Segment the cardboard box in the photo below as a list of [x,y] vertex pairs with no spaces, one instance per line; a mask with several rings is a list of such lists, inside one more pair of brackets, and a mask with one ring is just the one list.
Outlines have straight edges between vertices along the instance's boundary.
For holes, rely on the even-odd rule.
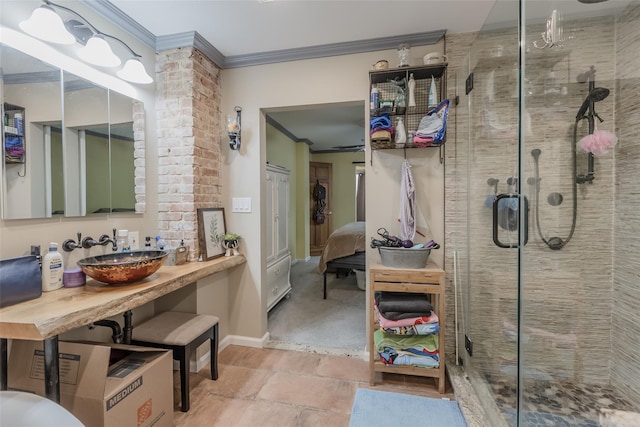
[[[61,405],[72,413],[88,427],[122,427],[127,426],[150,427],[173,426],[173,376],[171,351],[159,349],[117,344],[61,342],[59,344],[59,360]],[[13,340],[9,360],[8,383],[9,389],[32,392],[44,396],[44,355],[42,342]]]

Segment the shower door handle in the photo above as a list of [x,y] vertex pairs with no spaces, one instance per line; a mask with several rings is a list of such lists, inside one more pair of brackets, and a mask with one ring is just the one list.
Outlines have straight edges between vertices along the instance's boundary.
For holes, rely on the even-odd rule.
[[[528,244],[528,200],[524,195],[521,199],[517,194],[498,194],[493,201],[493,240],[495,245],[502,248],[516,248],[520,246],[520,235],[519,231],[520,221],[520,209],[524,209],[524,242],[522,246]],[[499,238],[499,227],[512,231],[518,230],[518,244],[511,244],[503,243]],[[515,199],[518,204],[518,209],[512,209],[510,199]]]

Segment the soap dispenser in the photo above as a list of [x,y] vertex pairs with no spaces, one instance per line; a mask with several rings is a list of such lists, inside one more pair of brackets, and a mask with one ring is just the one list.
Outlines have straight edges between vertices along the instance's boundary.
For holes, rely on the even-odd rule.
[[187,262],[189,250],[188,246],[184,245],[184,240],[182,239],[180,243],[179,247],[176,248],[175,259],[175,265],[179,265],[184,264]]

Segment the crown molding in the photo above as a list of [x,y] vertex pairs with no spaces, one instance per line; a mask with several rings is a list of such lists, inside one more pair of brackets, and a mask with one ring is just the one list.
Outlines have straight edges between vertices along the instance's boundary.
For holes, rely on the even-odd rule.
[[149,47],[155,49],[156,47],[156,36],[107,0],[82,0],[82,3],[95,11],[111,22],[120,27],[142,42]]
[[220,52],[203,37],[195,31],[192,31],[165,36],[160,36],[156,38],[156,50],[160,51],[179,48],[189,47],[193,47],[197,49],[202,53],[218,67],[223,68],[225,59],[224,55]]
[[344,55],[391,49],[396,49],[399,44],[408,44],[412,46],[436,44],[446,36],[446,30],[440,30],[397,36],[385,37],[363,40],[273,51],[231,56],[226,57],[201,35],[195,31],[157,37],[152,33],[127,15],[107,0],[82,0],[83,3],[144,43],[157,51],[186,47],[194,47],[205,55],[221,69],[236,68],[301,60]]
[[231,56],[226,57],[222,68],[234,68],[310,59],[351,54],[391,49],[396,49],[400,44],[419,45],[429,45],[438,43],[446,34],[446,30],[437,30],[428,32],[397,36],[330,44],[274,51],[243,55]]
[[309,146],[313,146],[313,142],[306,138],[300,138],[296,136],[287,129],[272,117],[267,114],[265,117],[266,122],[271,125],[290,139],[296,143],[304,143]]

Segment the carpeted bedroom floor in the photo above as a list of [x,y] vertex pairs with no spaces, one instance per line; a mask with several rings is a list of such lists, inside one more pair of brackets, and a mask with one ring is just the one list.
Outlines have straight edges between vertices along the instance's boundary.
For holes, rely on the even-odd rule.
[[270,347],[289,349],[298,349],[333,354],[362,355],[365,349],[366,319],[365,313],[366,293],[358,288],[355,275],[352,271],[346,278],[343,272],[338,279],[335,273],[327,274],[327,299],[323,300],[323,276],[317,272],[317,268],[319,257],[311,257],[308,262],[298,262],[292,266],[290,279],[292,287],[291,297],[280,301],[268,314],[268,330],[271,338]]

